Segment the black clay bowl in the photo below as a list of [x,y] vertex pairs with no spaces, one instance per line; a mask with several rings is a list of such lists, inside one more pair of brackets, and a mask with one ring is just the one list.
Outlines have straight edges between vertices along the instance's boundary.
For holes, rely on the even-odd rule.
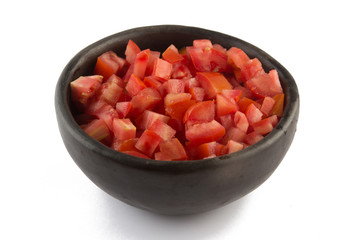
[[[278,62],[262,50],[246,42],[231,36],[208,30],[192,27],[173,25],[161,25],[136,28],[121,32],[105,38],[87,47],[81,51],[67,64],[58,81],[55,98],[55,103],[58,125],[65,145],[72,158],[84,173],[99,187],[112,196],[130,205],[157,213],[174,215],[198,213],[221,207],[242,197],[261,185],[274,171],[281,162],[292,142],[296,129],[299,111],[299,97],[296,83],[288,71]],[[172,43],[179,48],[183,46],[191,45],[194,39],[208,39],[227,48],[234,46],[243,49],[251,58],[256,57],[261,61],[265,70],[277,69],[285,95],[285,108],[283,116],[274,130],[259,142],[239,152],[215,158],[193,161],[162,161],[148,160],[120,153],[105,146],[85,134],[75,121],[71,112],[70,89],[70,82],[82,75],[91,75],[98,56],[107,50],[112,50],[122,56],[129,38],[137,43],[141,49],[149,48],[153,50],[163,51]]]

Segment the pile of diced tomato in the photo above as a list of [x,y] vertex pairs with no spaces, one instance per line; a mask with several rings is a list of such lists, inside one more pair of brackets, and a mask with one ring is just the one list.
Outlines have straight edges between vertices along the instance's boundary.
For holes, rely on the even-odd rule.
[[121,152],[143,158],[159,160],[194,160],[214,157],[239,151],[263,139],[277,124],[283,113],[284,95],[276,69],[265,72],[260,61],[256,58],[250,59],[246,53],[237,47],[227,49],[206,39],[193,40],[193,45],[179,49],[172,44],[163,52],[155,51],[148,49],[142,50],[130,39],[127,45],[124,58],[112,51],[105,52],[97,58],[93,75],[80,77],[71,83],[72,100],[76,108],[74,115],[81,128],[90,136],[109,147]]

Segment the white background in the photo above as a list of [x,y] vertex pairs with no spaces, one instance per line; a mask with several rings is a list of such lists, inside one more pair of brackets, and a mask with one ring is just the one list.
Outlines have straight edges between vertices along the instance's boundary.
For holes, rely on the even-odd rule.
[[[0,65],[1,73],[0,102],[1,122],[0,139],[1,143],[0,178],[0,239],[127,239],[131,240],[198,239],[360,239],[360,218],[359,95],[360,89],[359,59],[360,51],[359,22],[359,8],[355,1],[197,1],[34,1],[1,1],[0,6]],[[291,72],[297,82],[301,98],[301,107],[297,133],[290,149],[278,169],[263,185],[245,197],[223,208],[201,215],[179,218],[163,217],[130,207],[110,197],[88,180],[71,159],[62,142],[57,126],[54,107],[54,93],[57,80],[66,63],[80,50],[93,42],[111,34],[135,27],[159,24],[177,24],[201,27],[229,34],[254,44],[273,56]]]

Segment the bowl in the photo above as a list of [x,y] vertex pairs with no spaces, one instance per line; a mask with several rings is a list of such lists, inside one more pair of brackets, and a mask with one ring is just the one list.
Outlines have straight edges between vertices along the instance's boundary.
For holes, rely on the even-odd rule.
[[[195,27],[175,25],[160,25],[135,28],[114,34],[98,41],[85,48],[73,57],[63,70],[56,87],[55,104],[58,126],[64,143],[70,155],[78,166],[90,180],[107,193],[123,202],[141,209],[168,215],[178,215],[199,213],[215,209],[230,203],[244,196],[258,187],[274,172],[284,157],[292,142],[296,129],[299,111],[299,96],[297,86],[292,76],[282,65],[269,55],[260,49],[240,39],[221,33]],[[98,56],[107,51],[111,50],[123,56],[129,38],[137,43],[141,49],[149,48],[153,50],[164,51],[171,43],[179,48],[183,46],[191,45],[194,39],[208,39],[227,48],[235,46],[240,48],[248,54],[250,58],[257,57],[262,63],[265,70],[277,69],[285,95],[284,115],[272,132],[259,142],[241,151],[223,156],[208,159],[192,161],[159,161],[140,158],[124,154],[111,149],[88,136],[77,124],[72,114],[72,104],[70,100],[70,82],[83,75],[91,75]]]

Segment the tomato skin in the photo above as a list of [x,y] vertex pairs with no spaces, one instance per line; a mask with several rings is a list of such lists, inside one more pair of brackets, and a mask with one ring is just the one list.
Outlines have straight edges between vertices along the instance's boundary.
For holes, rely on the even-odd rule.
[[253,100],[249,98],[245,97],[241,99],[238,104],[239,110],[240,111],[244,113],[245,113],[249,105],[252,104],[258,108],[262,107],[261,106],[260,104]]
[[172,44],[163,52],[162,57],[163,59],[173,64],[177,62],[179,62],[183,60],[184,58],[180,53],[179,55],[178,49]]
[[219,123],[215,120],[213,120],[210,122],[196,124],[188,128],[185,132],[186,139],[194,144],[200,144],[208,142],[216,141],[223,137],[225,134],[225,128]]
[[207,97],[211,99],[215,98],[217,93],[220,93],[222,90],[227,89],[232,89],[232,85],[228,82],[224,75],[220,73],[208,72],[199,72],[196,74],[196,78],[204,89]]
[[126,140],[120,140],[115,137],[114,137],[113,141],[111,145],[111,148],[118,151],[122,152],[127,151],[137,151],[137,149],[135,147],[136,141],[137,143],[138,138],[134,138]]
[[275,102],[274,106],[271,112],[270,111],[270,115],[275,115],[279,117],[282,117],[283,113],[284,98],[284,94],[279,94],[277,95],[276,95],[272,98],[276,101]]
[[137,157],[146,159],[150,159],[149,157],[137,151],[123,151],[123,153]]

